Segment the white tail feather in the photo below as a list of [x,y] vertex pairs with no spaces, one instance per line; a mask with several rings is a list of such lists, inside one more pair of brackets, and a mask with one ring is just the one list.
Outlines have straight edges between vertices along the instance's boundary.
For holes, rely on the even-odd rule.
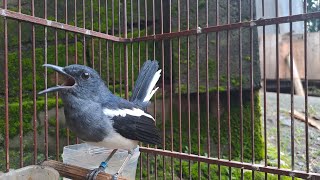
[[157,91],[158,87],[153,90],[154,87],[158,81],[161,75],[161,69],[157,71],[154,75],[152,80],[149,85],[146,97],[144,98],[143,102],[147,102],[150,101],[150,100],[155,92]]

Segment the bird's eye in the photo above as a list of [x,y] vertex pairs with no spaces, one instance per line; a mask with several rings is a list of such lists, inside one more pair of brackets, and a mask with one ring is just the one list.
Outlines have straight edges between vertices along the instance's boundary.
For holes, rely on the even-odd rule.
[[82,74],[81,77],[86,80],[87,79],[89,79],[90,75],[90,74],[86,72]]

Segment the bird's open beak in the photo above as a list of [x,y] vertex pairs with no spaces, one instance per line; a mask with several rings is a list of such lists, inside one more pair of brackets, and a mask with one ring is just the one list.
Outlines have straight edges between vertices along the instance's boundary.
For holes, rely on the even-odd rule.
[[45,64],[42,66],[53,69],[54,70],[65,77],[65,79],[64,84],[53,87],[48,88],[45,90],[41,91],[38,93],[39,95],[51,92],[55,92],[63,89],[72,88],[75,83],[75,79],[70,75],[64,71],[64,68],[59,66],[49,64]]

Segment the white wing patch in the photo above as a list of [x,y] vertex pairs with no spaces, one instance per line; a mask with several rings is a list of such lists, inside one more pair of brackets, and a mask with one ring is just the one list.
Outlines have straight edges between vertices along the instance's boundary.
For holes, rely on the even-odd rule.
[[143,101],[144,102],[146,102],[150,100],[155,92],[157,91],[158,87],[153,90],[152,90],[158,81],[161,75],[161,69],[157,71],[154,75],[152,80],[149,85],[146,96]]
[[144,116],[148,117],[154,120],[154,119],[151,115],[144,112],[143,110],[135,108],[131,109],[109,109],[105,108],[103,111],[105,115],[110,116],[108,117],[120,116],[125,117],[126,115],[137,116],[138,116],[138,117],[143,115]]

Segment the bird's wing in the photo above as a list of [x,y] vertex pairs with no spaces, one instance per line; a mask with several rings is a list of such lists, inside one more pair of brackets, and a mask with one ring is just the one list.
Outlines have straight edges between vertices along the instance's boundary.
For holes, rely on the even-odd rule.
[[145,113],[143,110],[136,108],[129,109],[127,108],[123,108],[115,109],[105,108],[103,111],[105,115],[109,117],[112,121],[113,128],[121,135],[126,138],[150,144],[161,145],[161,140],[160,133],[155,124],[154,118],[149,114]]

